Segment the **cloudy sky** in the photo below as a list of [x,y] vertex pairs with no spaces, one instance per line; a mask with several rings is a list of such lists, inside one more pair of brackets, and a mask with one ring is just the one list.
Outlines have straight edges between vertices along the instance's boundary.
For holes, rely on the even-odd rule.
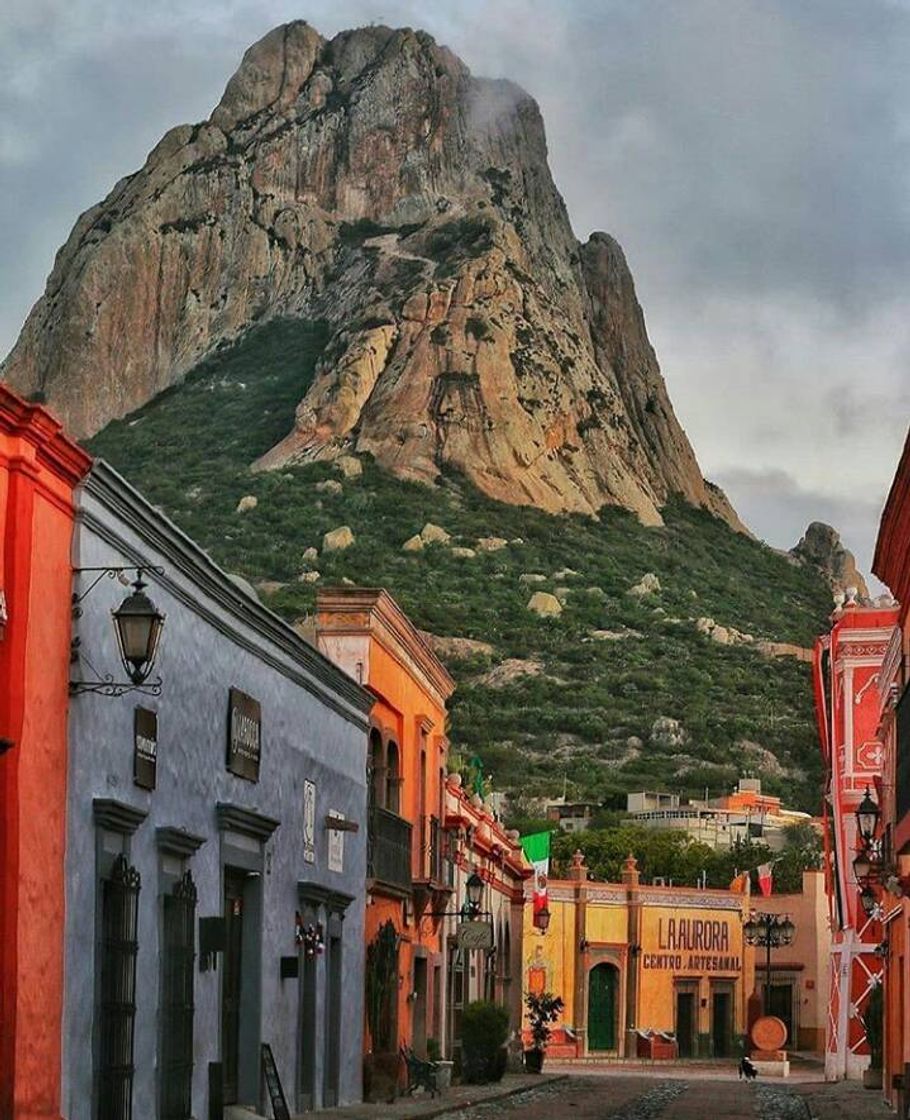
[[553,170],[580,238],[600,228],[616,235],[626,250],[674,404],[707,476],[724,485],[744,519],[771,544],[790,547],[811,518],[833,522],[868,571],[880,511],[910,418],[910,0],[376,0],[7,0],[0,17],[0,354],[8,351],[78,213],[102,197],[120,176],[137,168],[167,127],[207,117],[247,45],[285,19],[306,18],[325,34],[368,22],[425,27],[482,75],[511,77],[538,98],[546,120]]

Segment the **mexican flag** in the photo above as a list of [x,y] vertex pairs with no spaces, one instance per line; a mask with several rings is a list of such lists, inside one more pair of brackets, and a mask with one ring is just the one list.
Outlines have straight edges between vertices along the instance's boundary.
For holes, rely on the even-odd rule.
[[535,872],[533,894],[533,912],[535,923],[539,912],[548,908],[547,879],[549,873],[551,833],[547,831],[529,835],[521,838],[521,844],[525,855]]
[[758,866],[757,871],[758,883],[762,896],[767,897],[772,894],[772,881],[773,863],[769,862]]

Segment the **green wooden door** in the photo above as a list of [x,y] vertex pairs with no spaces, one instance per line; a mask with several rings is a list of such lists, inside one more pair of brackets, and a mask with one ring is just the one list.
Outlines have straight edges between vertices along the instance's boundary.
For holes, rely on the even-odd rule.
[[611,1051],[616,1049],[616,1020],[618,985],[618,973],[615,967],[607,964],[601,964],[592,969],[589,974],[588,1027],[588,1048],[592,1051]]

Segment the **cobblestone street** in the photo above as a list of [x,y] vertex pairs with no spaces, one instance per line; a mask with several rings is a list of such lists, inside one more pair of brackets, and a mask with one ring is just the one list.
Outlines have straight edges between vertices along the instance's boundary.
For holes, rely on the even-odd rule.
[[536,1089],[526,1089],[527,1078],[515,1079],[509,1090],[512,1095],[460,1106],[457,1099],[433,1100],[419,1096],[384,1105],[365,1105],[317,1115],[343,1120],[387,1120],[446,1116],[450,1120],[655,1120],[887,1120],[891,1115],[876,1092],[865,1091],[855,1083],[825,1084],[807,1071],[786,1085],[761,1081],[749,1085],[716,1066],[662,1073],[617,1071],[601,1068],[549,1082]]

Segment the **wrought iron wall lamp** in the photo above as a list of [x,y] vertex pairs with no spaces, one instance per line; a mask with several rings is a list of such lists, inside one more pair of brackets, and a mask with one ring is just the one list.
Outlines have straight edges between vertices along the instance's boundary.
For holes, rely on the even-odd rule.
[[96,573],[95,577],[81,593],[74,592],[72,598],[73,618],[82,617],[82,602],[104,578],[117,579],[126,584],[130,584],[124,573],[136,571],[136,578],[132,582],[132,591],[111,614],[121,660],[128,680],[116,681],[112,674],[99,674],[83,651],[79,637],[74,637],[71,644],[71,665],[83,660],[94,675],[92,679],[70,680],[70,695],[91,692],[114,698],[133,691],[155,696],[161,695],[161,677],[150,680],[166,616],[160,612],[145,591],[144,573],[163,574],[164,569],[150,565],[77,568],[75,574]]

